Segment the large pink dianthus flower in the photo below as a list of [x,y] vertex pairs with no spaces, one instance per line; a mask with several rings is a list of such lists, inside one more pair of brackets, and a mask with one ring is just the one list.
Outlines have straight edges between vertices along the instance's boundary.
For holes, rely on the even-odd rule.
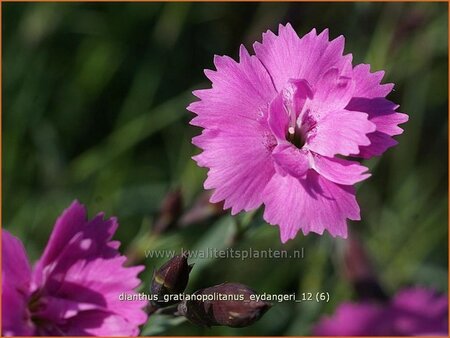
[[54,335],[85,336],[135,336],[139,333],[138,326],[146,322],[148,315],[141,309],[146,305],[146,301],[119,301],[120,293],[135,294],[133,290],[141,283],[137,275],[144,267],[124,267],[125,257],[118,252],[119,242],[110,240],[119,225],[114,217],[104,221],[102,212],[91,220],[87,220],[85,207],[75,201],[58,219],[42,256],[32,270],[22,243],[8,232],[2,229],[2,335],[9,336],[37,335],[42,336]]
[[305,234],[312,232],[322,234],[325,229],[335,236],[347,237],[346,219],[360,220],[360,212],[353,185],[369,177],[367,169],[358,162],[344,159],[339,155],[366,158],[379,155],[397,143],[392,137],[403,132],[397,125],[407,121],[407,115],[395,111],[399,106],[384,98],[393,88],[393,84],[380,84],[384,72],[370,73],[369,65],[361,64],[353,67],[351,54],[343,55],[344,40],[341,36],[329,42],[327,29],[318,35],[315,29],[300,39],[290,24],[279,26],[279,36],[269,31],[263,35],[262,43],[254,43],[255,55],[251,56],[244,47],[240,47],[240,61],[236,62],[227,56],[215,56],[214,61],[217,71],[205,70],[205,74],[212,81],[212,88],[193,92],[200,100],[191,104],[188,109],[196,114],[190,124],[204,128],[203,133],[192,140],[194,144],[204,150],[194,158],[198,165],[210,169],[204,185],[205,189],[215,189],[210,202],[225,201],[224,208],[231,208],[231,213],[235,214],[243,210],[248,211],[265,204],[264,218],[269,224],[279,225],[282,243],[294,238],[300,229]]

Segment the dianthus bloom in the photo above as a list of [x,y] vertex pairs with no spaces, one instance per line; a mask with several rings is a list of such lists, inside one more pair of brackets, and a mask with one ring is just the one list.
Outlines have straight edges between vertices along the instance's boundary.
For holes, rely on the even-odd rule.
[[142,309],[147,303],[143,301],[119,301],[120,293],[136,294],[133,290],[140,282],[137,276],[143,267],[124,267],[125,257],[118,252],[119,242],[110,240],[119,225],[114,217],[104,221],[102,212],[91,220],[87,219],[85,207],[75,201],[58,219],[42,256],[32,270],[29,263],[22,242],[3,229],[2,237],[2,334],[7,336],[16,335],[67,335],[122,336],[139,334],[138,327],[146,321],[147,316]]
[[322,319],[314,329],[314,334],[320,336],[406,336],[423,335],[438,336],[436,335],[448,336],[448,297],[438,295],[433,291],[422,288],[412,288],[403,290],[396,295],[388,304],[382,304],[373,302],[355,303],[345,303],[339,306],[335,314],[331,317]]
[[342,156],[368,158],[381,154],[397,142],[391,138],[403,131],[397,125],[407,121],[407,115],[395,111],[399,106],[384,98],[393,88],[393,84],[380,84],[384,72],[370,73],[369,65],[363,64],[352,67],[352,54],[343,55],[344,40],[341,36],[329,42],[327,29],[317,36],[315,29],[300,39],[290,24],[279,26],[279,36],[269,31],[263,35],[262,43],[254,43],[255,55],[251,56],[242,45],[240,49],[239,63],[226,56],[215,56],[214,62],[217,71],[205,70],[205,74],[212,81],[212,88],[193,92],[201,100],[191,104],[188,109],[196,114],[190,124],[204,128],[203,133],[193,139],[193,143],[204,151],[194,158],[199,166],[210,168],[204,185],[205,189],[215,189],[210,202],[225,201],[223,206],[235,214],[243,210],[248,211],[265,204],[264,218],[269,224],[279,224],[282,242],[294,238],[300,229],[305,234],[312,232],[322,234],[326,228],[333,236],[347,237],[346,219],[360,220],[360,212],[353,185],[369,177],[366,168],[356,161],[346,160]]

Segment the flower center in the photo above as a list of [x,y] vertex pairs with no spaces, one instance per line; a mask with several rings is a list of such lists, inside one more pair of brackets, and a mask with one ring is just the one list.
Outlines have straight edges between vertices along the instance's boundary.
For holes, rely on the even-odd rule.
[[300,149],[304,146],[307,141],[308,133],[315,125],[315,121],[310,117],[309,110],[307,107],[307,100],[312,98],[313,94],[310,85],[304,80],[290,80],[282,92],[284,110],[288,117],[288,122],[286,136],[286,140],[288,141],[296,147]]
[[302,80],[290,79],[286,85],[271,102],[269,108],[268,123],[273,136],[279,145],[287,141],[297,148],[306,150],[308,142],[316,131],[316,118],[311,112],[312,106],[310,102],[313,98],[313,92],[310,86],[306,80]]
[[297,130],[295,129],[299,129],[294,126],[290,126],[287,133],[286,138],[289,142],[298,148],[301,149],[304,145],[306,141],[306,135],[302,134],[301,130]]
[[39,289],[32,293],[32,294],[28,302],[28,310],[30,318],[30,320],[34,325],[37,328],[44,327],[42,326],[48,325],[49,322],[44,318],[42,318],[39,314],[45,307],[45,305],[42,298],[42,291],[43,290]]

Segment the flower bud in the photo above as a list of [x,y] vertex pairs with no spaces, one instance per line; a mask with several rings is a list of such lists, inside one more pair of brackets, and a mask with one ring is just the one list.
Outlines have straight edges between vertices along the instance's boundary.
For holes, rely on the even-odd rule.
[[187,261],[187,255],[183,253],[174,257],[167,262],[160,268],[154,272],[151,287],[150,289],[151,293],[158,296],[158,300],[153,302],[157,307],[163,307],[177,303],[175,301],[164,301],[164,295],[178,294],[183,293],[187,285],[189,279],[189,275],[193,265],[189,265]]
[[270,308],[271,304],[258,300],[254,297],[255,292],[243,284],[235,283],[225,283],[211,287],[199,290],[192,295],[192,298],[187,299],[178,305],[178,312],[190,321],[195,324],[208,327],[213,326],[246,327],[259,320],[266,311]]

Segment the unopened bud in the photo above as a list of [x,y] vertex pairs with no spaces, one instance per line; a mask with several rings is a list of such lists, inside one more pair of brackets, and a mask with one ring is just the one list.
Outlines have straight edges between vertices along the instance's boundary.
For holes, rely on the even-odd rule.
[[224,283],[212,287],[199,290],[193,294],[191,299],[184,301],[178,305],[178,312],[190,321],[195,324],[208,327],[213,326],[245,327],[252,324],[261,318],[266,311],[270,308],[271,304],[260,300],[256,300],[255,293],[253,290],[242,284],[234,283]]
[[167,262],[160,268],[154,272],[150,292],[158,297],[158,300],[153,302],[159,307],[163,307],[177,303],[175,301],[166,301],[164,298],[165,295],[178,294],[183,293],[187,285],[189,279],[189,275],[193,265],[189,265],[187,261],[187,255],[183,253],[174,257]]

